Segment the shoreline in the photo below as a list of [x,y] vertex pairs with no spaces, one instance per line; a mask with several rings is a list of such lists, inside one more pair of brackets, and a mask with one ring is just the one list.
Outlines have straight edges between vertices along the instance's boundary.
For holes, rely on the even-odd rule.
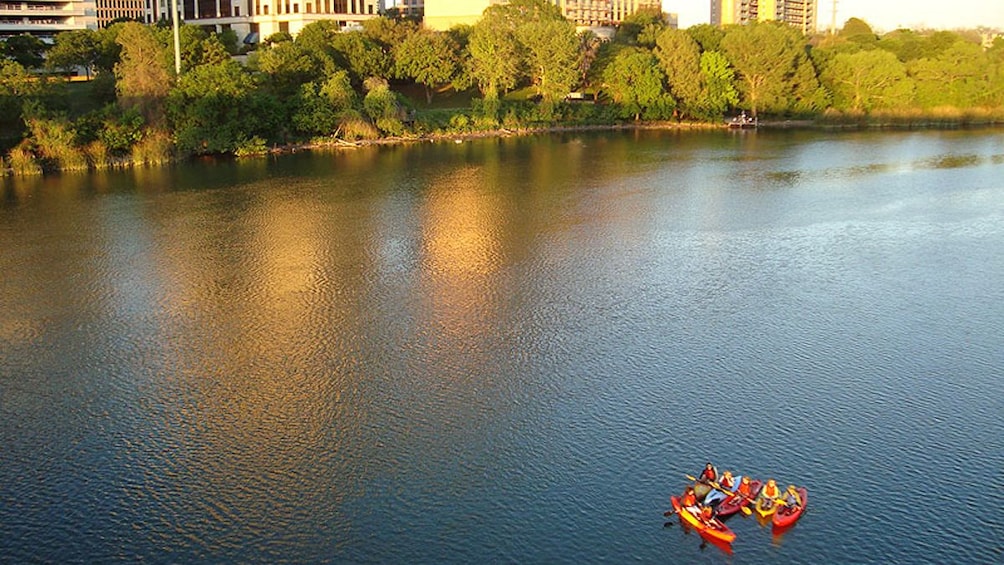
[[376,146],[390,146],[423,143],[451,142],[456,143],[478,139],[520,137],[571,132],[648,130],[655,131],[699,131],[726,130],[730,131],[785,130],[803,129],[840,131],[857,130],[952,130],[972,128],[1004,128],[1004,122],[994,120],[980,121],[951,121],[930,119],[916,122],[900,122],[888,121],[872,123],[850,122],[830,122],[814,119],[785,119],[781,120],[763,120],[754,128],[731,128],[727,123],[662,121],[658,122],[624,122],[608,124],[561,125],[513,129],[505,128],[457,133],[434,133],[366,139],[351,141],[335,138],[326,139],[322,138],[307,142],[291,143],[272,146],[263,152],[241,156],[225,154],[213,155],[193,155],[168,159],[164,161],[140,163],[124,158],[102,167],[82,169],[50,170],[27,174],[15,173],[9,165],[0,171],[0,179],[42,177],[58,174],[90,172],[101,170],[162,166],[186,161],[195,158],[221,158],[244,159],[267,156],[276,156],[307,151],[354,149]]

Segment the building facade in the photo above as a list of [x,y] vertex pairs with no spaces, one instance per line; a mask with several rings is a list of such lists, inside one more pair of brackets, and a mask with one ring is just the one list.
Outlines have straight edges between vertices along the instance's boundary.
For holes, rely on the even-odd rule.
[[103,28],[108,26],[112,21],[124,19],[131,19],[139,21],[145,21],[146,11],[146,4],[145,0],[95,0],[96,8],[97,26]]
[[[550,0],[561,9],[563,15],[579,27],[596,27],[617,25],[629,16],[643,9],[661,12],[661,1],[655,0]],[[424,24],[426,28],[442,31],[459,24],[472,25],[478,21],[485,9],[494,4],[505,3],[505,0],[424,0]]]
[[97,28],[96,8],[95,0],[0,0],[0,40],[13,35],[29,34],[50,42],[56,33],[65,31]]
[[[201,26],[218,32],[228,29],[234,30],[243,41],[250,43],[279,32],[285,32],[295,36],[307,25],[324,20],[334,21],[342,28],[351,28],[359,25],[363,20],[379,16],[381,3],[376,0],[177,0],[180,20],[187,24]],[[146,22],[153,23],[162,19],[170,20],[170,10],[171,0],[145,0],[147,4]]]
[[714,25],[744,24],[754,21],[782,21],[799,29],[805,34],[813,33],[817,30],[818,16],[818,0],[710,0],[710,22]]

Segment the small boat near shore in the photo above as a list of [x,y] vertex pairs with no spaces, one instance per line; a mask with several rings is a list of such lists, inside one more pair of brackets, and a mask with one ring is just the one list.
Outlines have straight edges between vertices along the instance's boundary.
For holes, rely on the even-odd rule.
[[741,129],[752,128],[758,128],[758,118],[749,116],[744,112],[732,118],[726,122],[729,128]]

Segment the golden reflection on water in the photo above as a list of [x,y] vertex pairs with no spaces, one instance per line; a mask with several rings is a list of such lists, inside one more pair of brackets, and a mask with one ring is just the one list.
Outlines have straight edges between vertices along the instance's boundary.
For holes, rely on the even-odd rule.
[[489,276],[499,267],[500,243],[498,239],[499,205],[497,194],[491,195],[477,189],[481,184],[479,169],[472,167],[459,169],[440,179],[423,207],[422,226],[425,253],[431,271],[451,286],[462,287],[468,286],[474,279]]

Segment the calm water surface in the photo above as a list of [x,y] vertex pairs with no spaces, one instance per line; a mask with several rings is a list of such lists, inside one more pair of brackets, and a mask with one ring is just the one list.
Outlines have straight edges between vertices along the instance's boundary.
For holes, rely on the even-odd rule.
[[[405,146],[34,180],[4,180],[0,205],[0,561],[6,562],[659,563],[995,563],[1004,557],[1004,136],[1000,131],[844,133],[762,132],[608,133]],[[740,514],[729,521],[738,536],[730,554],[662,517],[669,499],[709,459],[724,468],[808,486],[810,510],[783,538]]]

